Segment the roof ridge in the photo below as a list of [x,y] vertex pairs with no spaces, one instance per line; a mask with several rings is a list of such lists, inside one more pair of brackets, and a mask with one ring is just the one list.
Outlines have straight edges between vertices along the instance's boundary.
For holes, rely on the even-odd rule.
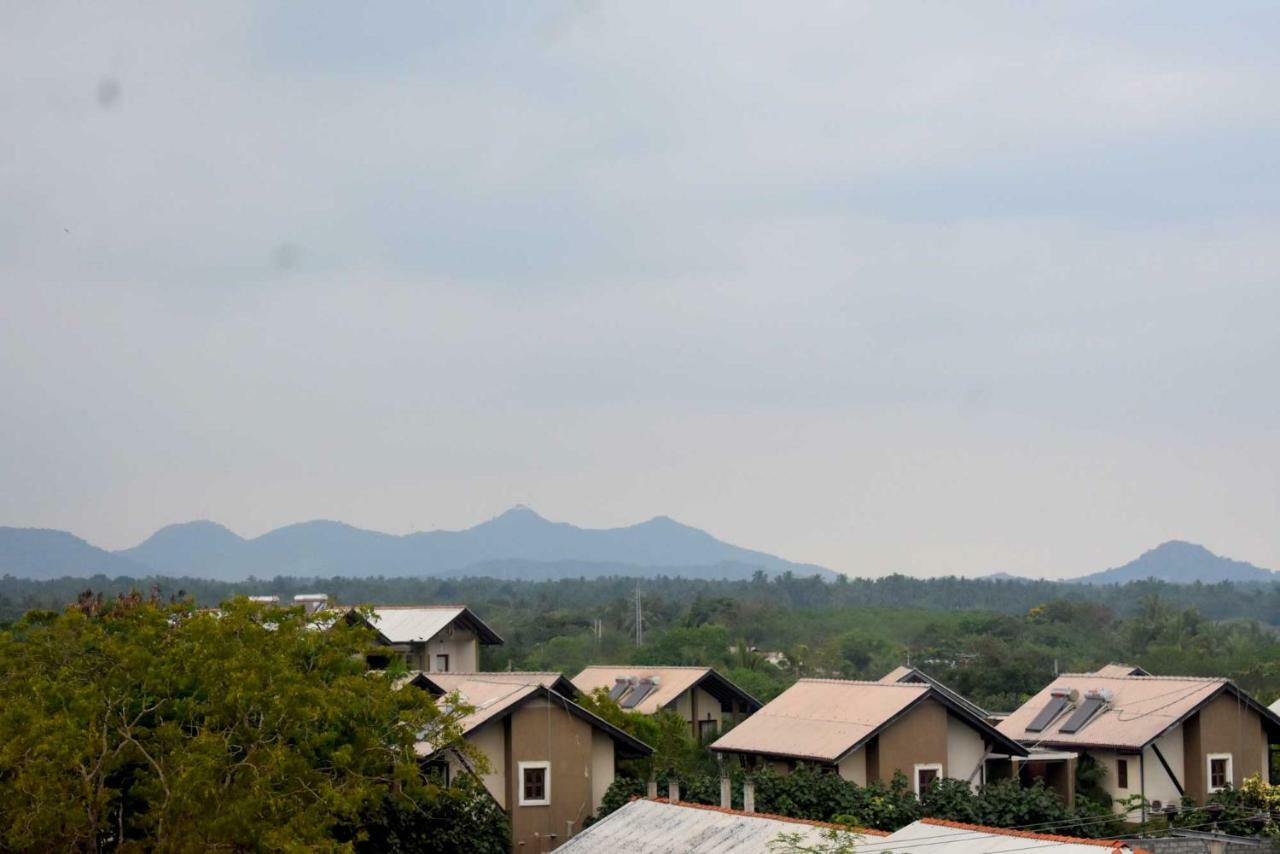
[[890,836],[887,832],[868,828],[853,828],[837,823],[791,817],[777,814],[758,812],[750,812],[720,806],[683,801],[673,801],[668,798],[654,797],[654,798],[635,796],[632,800],[642,800],[655,803],[706,810],[731,815],[765,819],[832,829],[846,830],[853,833],[884,837]]
[[[367,606],[377,610],[405,610],[468,609],[468,606],[463,604],[446,604],[367,604]],[[337,607],[353,608],[364,607],[364,605],[343,605]]]
[[933,689],[937,687],[931,683],[884,682],[876,680],[854,680],[833,678],[811,677],[805,677],[797,680],[794,684],[807,683],[862,685],[894,688]]
[[1094,672],[1070,672],[1061,674],[1056,678],[1072,677],[1130,681],[1173,681],[1215,683],[1226,683],[1233,681],[1226,677],[1187,676],[1167,675],[1119,675],[1101,674]]
[[985,833],[1075,844],[1083,844],[1116,849],[1125,847],[1122,842],[1115,840],[1092,839],[1054,834],[1048,834],[1022,830],[994,827],[929,817],[919,819],[920,823]]
[[710,666],[698,665],[624,665],[595,664],[584,666],[583,671],[595,669],[628,670],[626,669],[641,671],[646,669],[653,670],[669,670],[673,669],[688,670],[713,670],[714,668]]

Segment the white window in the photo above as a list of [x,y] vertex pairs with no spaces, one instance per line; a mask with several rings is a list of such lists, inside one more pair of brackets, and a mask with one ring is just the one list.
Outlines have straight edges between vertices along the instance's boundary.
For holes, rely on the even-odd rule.
[[1209,792],[1216,792],[1232,784],[1233,778],[1233,761],[1232,754],[1226,753],[1207,755],[1207,778]]
[[519,806],[545,806],[550,804],[550,794],[551,782],[549,761],[518,762],[519,784]]
[[915,793],[919,797],[927,793],[932,782],[942,777],[942,765],[938,763],[930,764],[914,764],[914,771]]

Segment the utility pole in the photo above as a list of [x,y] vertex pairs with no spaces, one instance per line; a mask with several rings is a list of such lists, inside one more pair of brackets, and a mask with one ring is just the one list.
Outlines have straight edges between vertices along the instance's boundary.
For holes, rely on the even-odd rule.
[[636,647],[641,646],[643,641],[643,624],[642,606],[640,588],[640,582],[637,580],[635,599],[635,615]]

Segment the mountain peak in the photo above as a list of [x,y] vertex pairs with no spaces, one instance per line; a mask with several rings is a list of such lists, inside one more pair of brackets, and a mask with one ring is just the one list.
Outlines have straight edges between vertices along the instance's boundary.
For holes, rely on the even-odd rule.
[[1138,558],[1121,566],[1084,576],[1078,580],[1086,583],[1105,584],[1145,580],[1150,578],[1175,583],[1257,582],[1275,580],[1275,572],[1248,563],[1219,556],[1202,545],[1180,540],[1170,540],[1142,553]]

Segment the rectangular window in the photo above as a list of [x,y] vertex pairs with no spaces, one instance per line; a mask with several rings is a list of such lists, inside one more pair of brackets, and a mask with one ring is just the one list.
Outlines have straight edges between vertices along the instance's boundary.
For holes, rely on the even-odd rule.
[[1209,792],[1216,792],[1232,784],[1233,778],[1233,762],[1231,754],[1209,754],[1207,758],[1208,771],[1207,775],[1209,784],[1208,788]]
[[518,762],[518,767],[520,786],[520,795],[519,802],[520,806],[545,806],[550,804],[550,763],[546,761]]
[[449,655],[445,654],[439,654],[435,656],[436,662],[436,672],[449,672]]
[[914,768],[915,774],[915,792],[919,798],[927,793],[932,783],[942,777],[942,764],[916,764]]
[[713,719],[698,721],[698,732],[700,739],[704,742],[708,741],[718,734],[719,726],[719,722]]
[[1116,782],[1117,788],[1124,789],[1129,789],[1128,772],[1128,759],[1117,759],[1117,765]]

